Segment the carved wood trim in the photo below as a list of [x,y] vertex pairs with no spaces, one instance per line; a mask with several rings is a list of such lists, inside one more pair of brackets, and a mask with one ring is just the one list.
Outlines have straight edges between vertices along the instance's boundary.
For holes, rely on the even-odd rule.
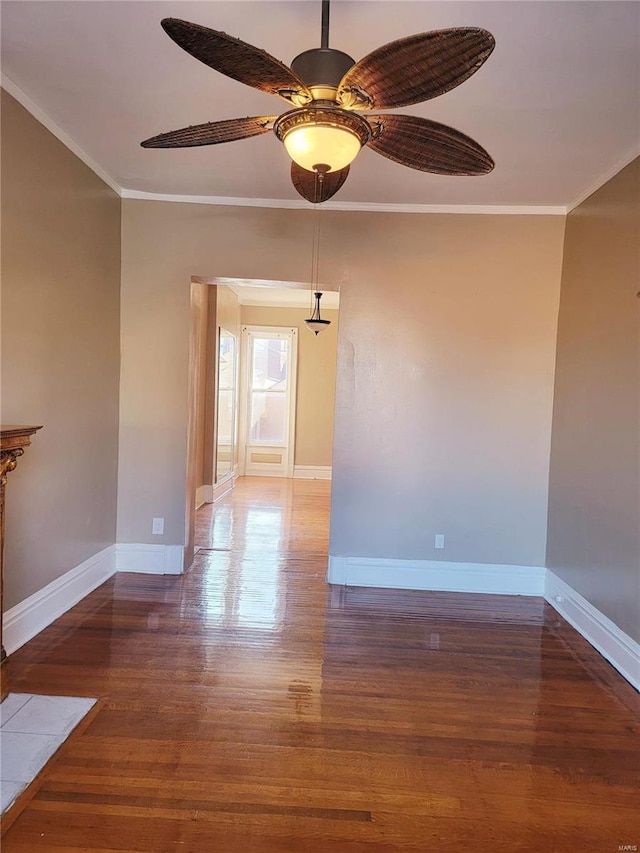
[[4,699],[8,692],[8,682],[6,662],[6,654],[2,640],[3,557],[4,549],[5,515],[5,488],[8,474],[16,468],[18,459],[24,454],[24,448],[31,443],[31,437],[41,426],[14,425],[14,426],[0,426],[0,702]]
[[24,454],[24,448],[17,448],[10,451],[0,451],[0,485],[5,486],[7,479],[7,474],[15,469],[17,465],[17,459]]

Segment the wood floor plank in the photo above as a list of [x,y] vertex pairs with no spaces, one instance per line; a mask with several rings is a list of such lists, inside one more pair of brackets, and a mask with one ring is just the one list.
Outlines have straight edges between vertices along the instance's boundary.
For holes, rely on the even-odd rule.
[[198,512],[196,561],[185,576],[117,575],[11,657],[11,677],[15,691],[98,696],[103,704],[87,728],[64,747],[55,765],[45,769],[42,786],[3,838],[3,853],[164,853],[176,850],[185,853],[399,853],[405,851],[564,853],[617,853],[619,846],[639,844],[638,791],[640,779],[640,706],[637,693],[540,598],[330,587],[326,583],[330,482],[241,478],[234,493]]

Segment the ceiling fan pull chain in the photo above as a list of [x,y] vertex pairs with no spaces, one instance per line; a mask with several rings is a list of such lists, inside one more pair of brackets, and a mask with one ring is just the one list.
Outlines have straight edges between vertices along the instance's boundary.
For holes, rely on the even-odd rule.
[[316,289],[318,254],[319,230],[319,206],[317,202],[319,188],[318,185],[318,174],[316,171],[315,176],[315,182],[316,188],[314,193],[313,212],[313,221],[312,244],[310,279],[310,310],[313,311],[313,294]]
[[[320,239],[320,206],[319,202],[316,206],[316,229],[317,233],[316,242],[316,266],[314,284],[316,290],[318,286],[319,276]],[[322,188],[323,176],[318,173],[318,200],[320,201],[322,194]]]

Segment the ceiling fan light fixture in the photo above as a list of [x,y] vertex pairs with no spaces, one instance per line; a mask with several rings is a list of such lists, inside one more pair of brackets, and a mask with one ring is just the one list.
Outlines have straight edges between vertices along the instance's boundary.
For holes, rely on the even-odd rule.
[[319,109],[311,107],[287,112],[276,121],[274,128],[276,134],[283,143],[291,159],[308,172],[316,172],[321,165],[324,172],[337,172],[349,165],[355,158],[363,145],[371,139],[371,130],[367,122],[359,116],[336,108]]
[[317,125],[309,125],[295,127],[284,138],[283,142],[291,159],[303,168],[310,172],[315,171],[317,166],[322,165],[330,166],[326,171],[333,172],[338,171],[351,163],[360,151],[361,145],[358,138],[348,130],[331,126]]
[[255,116],[209,122],[159,134],[141,142],[143,148],[185,148],[231,142],[268,133],[271,128],[290,154],[292,183],[298,194],[315,205],[330,199],[345,183],[351,164],[363,146],[405,167],[441,175],[487,175],[496,166],[490,155],[476,141],[457,130],[425,118],[393,113],[358,115],[356,110],[387,110],[418,103],[440,96],[468,80],[484,63],[496,45],[490,32],[478,27],[459,27],[418,33],[384,44],[356,62],[347,54],[329,47],[329,0],[322,0],[321,46],[298,54],[289,67],[263,50],[223,32],[176,18],[164,18],[161,23],[168,36],[188,54],[220,73],[263,92],[277,95],[294,108],[281,115]]

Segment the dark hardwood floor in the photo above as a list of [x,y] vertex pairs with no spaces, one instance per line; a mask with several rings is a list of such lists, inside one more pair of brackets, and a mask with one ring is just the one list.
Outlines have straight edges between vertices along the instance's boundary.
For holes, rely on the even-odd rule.
[[11,657],[11,691],[100,696],[104,704],[83,731],[75,733],[45,772],[41,786],[4,836],[2,853],[132,853],[273,853],[277,851],[356,853],[525,851],[547,853],[617,853],[623,845],[640,846],[638,785],[640,770],[638,693],[541,599],[330,587],[325,584],[330,484],[319,481],[245,479],[216,507],[199,511],[197,543],[202,546],[192,570],[184,576],[117,575]]

